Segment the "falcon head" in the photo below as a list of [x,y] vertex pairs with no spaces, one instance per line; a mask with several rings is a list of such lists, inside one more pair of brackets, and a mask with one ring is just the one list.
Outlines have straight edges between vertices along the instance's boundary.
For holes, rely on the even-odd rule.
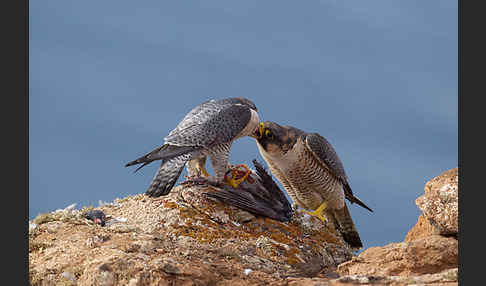
[[253,110],[257,112],[258,112],[258,110],[255,104],[250,100],[246,98],[240,97],[236,97],[238,98],[232,98],[232,100],[233,100],[239,104],[241,104],[248,107]]
[[305,133],[301,130],[290,126],[282,126],[274,122],[266,121],[264,122],[260,122],[258,128],[255,132],[254,137],[255,137],[260,148],[261,148],[267,153],[275,155],[281,155],[285,153],[293,147],[299,137]]

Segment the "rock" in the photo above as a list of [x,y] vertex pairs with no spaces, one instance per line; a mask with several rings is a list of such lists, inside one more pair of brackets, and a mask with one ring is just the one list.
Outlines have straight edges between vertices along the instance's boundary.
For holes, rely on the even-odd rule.
[[69,272],[66,271],[61,274],[64,278],[68,279],[75,284],[76,284],[77,280],[73,274]]
[[316,278],[303,278],[305,279],[299,278],[291,278],[293,279],[289,279],[288,286],[325,286],[330,285],[328,279]]
[[458,241],[454,238],[450,238],[437,235],[434,235],[419,239],[410,242],[392,243],[382,247],[371,247],[361,253],[358,257],[354,257],[352,260],[339,265],[337,271],[341,275],[357,275],[380,276],[405,276],[427,274],[433,274],[445,270],[458,267]]
[[436,230],[439,234],[447,236],[457,236],[458,232],[458,169],[456,168],[447,171],[427,182],[424,195],[417,198],[416,203],[418,207],[422,210],[424,216]]
[[254,219],[255,219],[255,216],[248,212],[243,210],[238,210],[233,213],[233,216],[236,222],[240,224],[249,222]]
[[[117,200],[116,204],[104,205],[97,208],[109,218],[125,217],[126,221],[113,224],[101,227],[90,222],[80,215],[68,220],[49,214],[41,216],[42,224],[32,230],[29,236],[29,268],[31,285],[56,284],[74,282],[71,278],[75,277],[77,285],[239,285],[285,284],[285,277],[313,277],[329,267],[336,267],[338,263],[351,259],[352,252],[340,235],[319,220],[299,213],[295,214],[295,219],[289,222],[282,222],[247,213],[237,208],[209,198],[201,194],[212,191],[204,186],[177,186],[166,197],[150,198],[144,195],[136,195]],[[70,278],[66,278],[66,272],[71,273]],[[55,232],[51,229],[55,224]]]
[[334,283],[347,283],[344,285],[354,284],[363,285],[377,285],[375,284],[384,285],[452,285],[457,285],[458,277],[458,268],[453,268],[438,273],[432,274],[428,274],[413,276],[373,276],[353,275],[341,277],[332,281],[333,282],[331,285],[335,285]]
[[129,281],[128,286],[136,286],[140,285],[139,280],[137,278],[133,278]]
[[[106,213],[107,223],[105,228],[94,224],[82,216],[83,212],[70,209],[39,215],[35,221],[29,222],[29,279],[31,285],[271,285],[315,286],[320,285],[409,285],[457,285],[458,243],[450,231],[439,231],[442,227],[449,230],[452,223],[441,221],[439,213],[440,207],[446,208],[445,213],[453,218],[455,188],[449,172],[444,172],[442,179],[433,178],[424,197],[424,213],[402,243],[392,243],[382,247],[369,248],[356,257],[334,228],[313,217],[297,211],[290,222],[282,222],[260,217],[212,199],[200,194],[212,191],[204,186],[177,186],[166,197],[150,198],[144,195],[137,195],[115,200],[115,204],[105,204],[97,208]],[[437,188],[442,197],[441,206],[434,192]],[[446,233],[452,237],[441,236],[436,233]],[[432,218],[436,225],[429,223]]]
[[38,225],[30,221],[29,222],[29,234],[31,234],[35,231],[38,226]]
[[429,222],[423,215],[420,215],[416,225],[411,229],[410,230],[405,238],[404,242],[408,242],[412,241],[416,239],[423,238],[431,235],[438,234],[440,234],[438,232]]
[[416,203],[423,212],[419,217],[416,225],[410,230],[402,243],[391,243],[382,247],[371,247],[364,251],[357,257],[338,266],[337,272],[342,276],[334,282],[342,282],[360,284],[376,283],[381,284],[425,284],[440,283],[444,284],[457,282],[458,251],[457,230],[458,211],[457,204],[457,197],[458,193],[457,180],[458,168],[447,171],[427,182],[424,194],[417,199]]

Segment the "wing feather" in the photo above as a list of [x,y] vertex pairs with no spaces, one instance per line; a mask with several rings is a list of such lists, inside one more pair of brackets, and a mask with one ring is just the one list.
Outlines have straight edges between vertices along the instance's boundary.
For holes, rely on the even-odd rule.
[[178,146],[189,146],[208,147],[214,144],[220,144],[232,141],[247,125],[251,118],[251,110],[246,106],[236,104],[234,105],[223,105],[219,107],[207,108],[202,108],[191,117],[185,118],[165,139],[166,143]]
[[372,212],[372,210],[361,201],[357,198],[354,195],[351,188],[348,183],[347,178],[343,165],[336,152],[330,143],[322,136],[317,133],[311,133],[302,135],[307,147],[315,157],[318,160],[335,176],[340,180],[343,186],[343,190],[346,198],[352,203],[356,203],[366,209]]

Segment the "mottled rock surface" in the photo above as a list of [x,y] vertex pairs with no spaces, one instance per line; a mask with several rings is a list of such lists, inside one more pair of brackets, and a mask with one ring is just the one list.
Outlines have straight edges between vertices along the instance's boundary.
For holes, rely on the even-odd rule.
[[433,235],[428,237],[418,239],[410,242],[392,243],[382,247],[371,247],[361,253],[358,257],[354,257],[352,260],[339,265],[338,272],[343,275],[362,275],[385,276],[406,276],[436,273],[453,268],[458,268],[458,241],[454,238],[450,238],[437,235]]
[[406,236],[404,240],[404,242],[408,242],[412,241],[416,239],[423,238],[431,235],[438,234],[440,234],[438,232],[429,222],[424,216],[422,213],[419,217],[417,222],[415,226],[410,229]]
[[449,236],[457,236],[458,232],[458,168],[447,171],[427,182],[424,195],[417,198],[416,203],[418,207],[422,210],[424,216],[437,231],[439,234]]
[[93,208],[83,208],[80,212],[72,206],[52,213],[40,215],[29,223],[29,279],[31,285],[276,285],[296,286],[319,285],[458,285],[458,251],[456,235],[452,235],[454,222],[447,221],[457,219],[457,199],[453,197],[457,192],[457,169],[445,173],[428,183],[422,200],[424,211],[417,224],[408,234],[404,242],[369,248],[356,257],[331,225],[323,224],[316,218],[297,212],[293,220],[286,223],[259,217],[208,198],[201,193],[211,190],[201,186],[177,186],[167,197],[151,198],[141,195],[130,196],[99,207],[106,215],[106,225],[102,227],[82,215]]
[[457,168],[443,173],[426,183],[424,195],[417,199],[417,204],[423,212],[420,216],[417,223],[408,233],[404,242],[390,244],[380,247],[371,247],[362,252],[358,257],[339,265],[336,272],[343,277],[335,281],[349,281],[353,283],[403,284],[457,285],[458,261],[458,251],[457,228],[458,211],[457,202],[458,189]]
[[321,278],[297,278],[289,279],[288,286],[313,286],[336,285],[344,286],[345,285],[434,285],[449,286],[458,285],[457,281],[458,279],[458,268],[454,268],[437,273],[412,276],[379,276],[353,275],[345,276],[335,279],[330,280]]
[[102,227],[84,218],[80,211],[70,209],[54,214],[42,215],[31,223],[29,237],[30,250],[29,255],[31,285],[66,283],[82,285],[168,285],[172,283],[188,285],[249,285],[262,285],[266,283],[284,281],[288,277],[324,277],[323,273],[352,258],[352,252],[335,230],[322,223],[316,218],[298,213],[291,222],[285,223],[254,216],[206,197],[202,193],[210,190],[201,186],[177,186],[168,196],[154,199],[141,195],[128,197],[98,208],[106,214],[106,226]]

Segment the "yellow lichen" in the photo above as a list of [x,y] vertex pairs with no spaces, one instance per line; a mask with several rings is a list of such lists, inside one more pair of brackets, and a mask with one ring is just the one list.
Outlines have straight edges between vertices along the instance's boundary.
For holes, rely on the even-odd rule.
[[171,201],[169,202],[164,203],[164,207],[166,208],[175,209],[179,209],[178,205],[177,204],[177,203]]

